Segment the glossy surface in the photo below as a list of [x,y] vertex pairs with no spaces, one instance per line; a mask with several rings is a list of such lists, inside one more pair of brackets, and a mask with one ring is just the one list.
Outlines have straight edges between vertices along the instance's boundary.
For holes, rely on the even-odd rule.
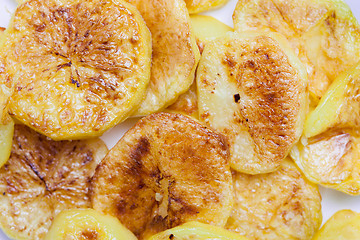
[[176,226],[188,221],[194,220],[219,226],[224,226],[231,210],[233,202],[232,181],[229,162],[229,155],[228,146],[223,136],[193,120],[180,114],[158,113],[143,118],[132,128],[125,135],[110,151],[97,169],[92,182],[92,202],[95,209],[110,215],[118,217],[121,222],[141,239],[148,237],[156,233]]
[[117,1],[109,1],[106,5],[97,0],[86,1],[74,0],[69,1],[41,0],[30,0],[21,5],[17,10],[10,25],[0,43],[0,55],[4,70],[0,74],[0,78],[11,79],[16,88],[9,104],[10,114],[28,126],[56,140],[77,139],[94,136],[99,136],[111,127],[128,117],[135,109],[143,98],[149,80],[151,48],[150,35],[141,16],[133,6]]
[[89,195],[89,189],[90,185],[89,180],[93,175],[96,167],[108,151],[105,145],[100,139],[85,140],[81,141],[66,141],[56,142],[48,139],[23,125],[15,125],[14,138],[10,158],[6,164],[0,170],[0,226],[4,232],[14,239],[43,239],[49,228],[54,217],[62,210],[72,208],[84,208],[91,207]]
[[198,103],[200,120],[226,135],[229,139],[231,155],[231,167],[243,173],[257,174],[275,171],[301,135],[307,106],[307,96],[306,87],[307,83],[306,72],[299,60],[292,51],[285,38],[278,34],[255,32],[245,32],[240,34],[229,33],[224,37],[208,43],[205,48],[197,70]]

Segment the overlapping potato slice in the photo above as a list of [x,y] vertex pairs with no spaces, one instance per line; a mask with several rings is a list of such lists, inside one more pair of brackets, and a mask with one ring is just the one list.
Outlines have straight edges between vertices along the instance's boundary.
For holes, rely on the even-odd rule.
[[357,64],[352,68],[338,76],[324,95],[315,110],[310,113],[306,120],[304,130],[304,135],[309,138],[333,128],[351,128],[355,130],[360,130],[360,94],[359,96],[360,88],[360,64]]
[[218,8],[227,3],[229,1],[227,0],[185,0],[186,5],[188,9],[189,13],[197,13],[202,12],[216,8]]
[[97,169],[92,182],[92,203],[94,208],[104,213],[118,217],[121,222],[141,239],[145,238],[188,221],[194,220],[214,225],[223,226],[228,218],[232,208],[233,200],[232,181],[228,157],[229,155],[228,146],[223,136],[185,116],[180,114],[158,113],[141,119],[134,127],[130,129],[108,154]]
[[202,223],[195,221],[191,221],[193,222],[188,222],[176,227],[167,230],[157,234],[149,238],[149,240],[170,240],[168,239],[181,240],[195,239],[198,240],[209,240],[213,239],[220,240],[247,240],[247,238],[238,234],[234,233],[223,228],[207,224]]
[[44,240],[67,240],[71,239],[84,240],[94,240],[98,239],[105,240],[136,240],[136,238],[131,231],[130,231],[121,224],[117,218],[107,215],[102,214],[92,209],[73,209],[71,210],[65,210],[56,216]]
[[133,114],[137,116],[143,116],[163,109],[171,104],[183,93],[187,91],[194,80],[195,71],[199,58],[199,53],[191,26],[190,19],[185,3],[181,0],[125,0],[136,6],[142,15],[152,35],[153,51],[151,73],[151,78],[147,95],[140,108]]
[[255,0],[251,1],[243,0],[239,0],[233,15],[234,27],[236,31],[252,30],[264,30],[275,31],[285,35],[290,40],[292,45],[299,57],[306,66],[309,78],[309,88],[314,105],[315,105],[337,75],[341,72],[346,70],[358,61],[360,57],[360,27],[350,9],[343,0],[300,0],[296,1],[282,0]]
[[9,108],[12,115],[22,122],[42,133],[56,140],[65,139],[77,139],[100,135],[105,131],[130,115],[143,99],[149,79],[150,73],[151,40],[150,33],[138,11],[132,6],[119,0],[110,0],[106,2],[98,0],[83,1],[79,0],[29,0],[19,6],[8,29],[5,33],[5,40],[0,43],[0,62],[4,65],[4,70],[0,74],[0,78],[13,80],[17,78],[22,80],[15,83],[15,90]]
[[326,132],[309,139],[302,137],[301,141],[291,150],[290,154],[300,168],[309,180],[317,184],[336,189],[351,195],[360,195],[360,185],[359,181],[360,177],[360,163],[359,159],[360,155],[360,138],[351,131],[344,129],[340,130],[335,130]]
[[194,29],[194,33],[195,33],[197,44],[201,54],[203,51],[204,47],[207,42],[214,40],[217,38],[222,37],[228,32],[233,30],[232,28],[213,17],[204,15],[190,15],[191,23]]
[[314,240],[356,240],[360,239],[360,214],[350,210],[340,210],[333,215],[316,234],[313,239]]
[[176,101],[176,102],[169,106],[165,111],[169,112],[180,113],[186,115],[188,115],[196,119],[198,119],[198,112],[197,97],[197,93],[196,82],[194,82],[190,87],[188,91],[180,96]]
[[93,175],[98,164],[108,151],[105,145],[101,140],[97,139],[77,141],[65,141],[55,142],[36,132],[23,125],[15,125],[15,131],[11,155],[8,161],[0,170],[0,225],[4,232],[10,237],[16,239],[43,239],[49,228],[53,219],[60,211],[71,208],[86,208],[91,206],[89,195],[90,179]]
[[321,197],[319,192],[317,186],[307,181],[291,160],[287,159],[282,164],[279,170],[275,172],[261,175],[249,175],[237,172],[233,172],[235,196],[235,204],[231,215],[226,225],[227,229],[234,231],[253,239],[310,239],[320,226],[322,221],[321,208]]
[[253,174],[270,172],[276,170],[301,135],[307,106],[306,73],[298,58],[293,53],[285,38],[275,33],[245,32],[241,34],[229,34],[224,38],[211,42],[206,45],[200,61],[197,73],[198,100],[200,120],[206,123],[223,133],[229,138],[231,157],[231,166],[238,171]]

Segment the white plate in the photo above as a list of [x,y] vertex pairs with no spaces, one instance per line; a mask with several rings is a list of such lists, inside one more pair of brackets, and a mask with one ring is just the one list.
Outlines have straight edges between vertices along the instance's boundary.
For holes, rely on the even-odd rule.
[[[341,209],[351,209],[355,211],[360,212],[360,196],[354,197],[350,196],[334,190],[320,187],[320,191],[322,196],[322,201],[323,221],[325,222],[332,214]],[[105,142],[109,148],[112,148],[121,137],[138,119],[130,119],[123,123],[122,123],[115,127],[110,131],[104,134],[102,138]],[[213,16],[227,24],[233,27],[232,20],[232,14],[236,4],[237,0],[230,0],[228,4],[223,8],[205,13],[205,14]],[[10,19],[12,13],[15,9],[17,4],[16,4],[15,0],[0,0],[0,26],[5,27],[7,26]],[[360,21],[360,0],[344,0],[348,3],[357,19]],[[8,240],[4,233],[0,232],[0,240]]]

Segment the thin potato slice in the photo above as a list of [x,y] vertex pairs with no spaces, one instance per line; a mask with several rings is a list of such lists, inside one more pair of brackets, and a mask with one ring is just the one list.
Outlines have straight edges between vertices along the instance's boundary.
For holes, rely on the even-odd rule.
[[189,13],[198,13],[210,10],[216,8],[218,8],[224,5],[229,1],[227,0],[185,0],[186,5],[188,9]]
[[333,215],[316,234],[313,239],[314,240],[356,240],[360,239],[360,214],[350,210],[340,210]]
[[239,0],[233,15],[234,25],[235,30],[239,32],[249,30],[260,30],[275,31],[285,35],[291,43],[299,57],[306,66],[309,78],[309,88],[313,105],[316,105],[331,83],[338,74],[348,69],[360,59],[360,27],[350,9],[343,0],[300,0],[296,1],[282,0]]
[[229,34],[225,37],[208,43],[205,47],[197,72],[198,101],[200,120],[225,134],[229,139],[231,158],[231,167],[238,171],[251,174],[256,174],[274,171],[278,168],[292,147],[298,140],[301,135],[307,106],[306,73],[298,58],[293,53],[286,39],[279,34],[271,33],[267,34],[259,32],[245,32],[241,34]]
[[191,221],[193,222],[188,222],[181,225],[157,234],[148,239],[151,240],[167,240],[171,239],[178,240],[187,240],[191,239],[198,240],[209,240],[213,239],[220,240],[249,240],[245,237],[227,230],[223,228],[202,223],[195,221]]
[[360,130],[360,64],[357,64],[352,68],[338,76],[321,99],[318,106],[307,117],[304,129],[304,135],[309,138],[334,128],[350,128],[356,130]]
[[180,114],[158,113],[141,119],[110,151],[97,169],[92,182],[92,202],[95,209],[107,214],[115,216],[141,240],[154,234],[176,226],[188,221],[194,220],[219,226],[224,226],[232,208],[233,196],[231,173],[228,159],[229,155],[228,146],[223,136],[185,116]]
[[137,240],[137,238],[126,228],[121,224],[117,218],[107,215],[102,214],[92,209],[73,209],[69,210],[65,210],[56,216],[44,240],[68,240],[72,239],[85,240],[94,240],[98,239],[105,240]]
[[137,108],[144,96],[149,79],[150,73],[151,40],[150,33],[138,11],[132,6],[119,0],[110,0],[106,2],[98,0],[29,0],[19,6],[16,11],[11,23],[5,34],[5,38],[0,45],[0,61],[3,65],[5,71],[0,72],[0,78],[9,79],[15,83],[15,91],[12,97],[9,108],[12,115],[25,124],[47,136],[57,140],[66,139],[77,139],[99,135],[127,117]]
[[182,94],[187,91],[194,80],[195,70],[200,56],[192,29],[189,14],[186,8],[184,1],[180,0],[125,0],[136,6],[142,15],[152,35],[153,50],[150,82],[146,97],[139,109],[133,114],[136,116],[144,116],[156,112],[165,108],[171,104]]
[[360,138],[351,131],[345,129],[341,130],[334,129],[308,139],[304,137],[299,142],[291,151],[290,155],[309,180],[315,183],[344,192],[351,195],[359,195],[360,193]]
[[71,208],[86,208],[91,207],[89,195],[90,179],[93,175],[96,167],[107,152],[107,148],[101,140],[97,139],[78,141],[67,141],[55,142],[36,132],[23,125],[16,125],[11,155],[8,161],[0,170],[0,225],[4,232],[11,238],[28,240],[35,239],[43,239],[49,228],[54,217],[63,210]]
[[261,175],[249,175],[236,172],[233,173],[235,196],[235,204],[231,215],[227,223],[226,228],[256,240],[287,239],[301,239],[305,240],[310,239],[320,226],[322,221],[321,206],[321,197],[319,192],[317,186],[307,181],[290,159],[286,159],[282,164],[279,170],[275,172]]

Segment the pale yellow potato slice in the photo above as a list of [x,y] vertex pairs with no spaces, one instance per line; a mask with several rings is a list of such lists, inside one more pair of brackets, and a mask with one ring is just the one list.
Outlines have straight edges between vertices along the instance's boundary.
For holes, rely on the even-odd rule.
[[203,49],[207,42],[210,41],[214,40],[217,38],[222,37],[228,32],[233,30],[231,27],[225,24],[213,17],[204,15],[190,15],[191,23],[193,27],[196,38],[197,44],[201,54],[203,51]]
[[359,195],[360,193],[360,138],[354,132],[345,129],[341,130],[332,130],[308,139],[306,137],[302,137],[301,141],[292,149],[290,155],[295,161],[309,180],[317,184],[338,190],[351,195]]
[[189,12],[190,13],[192,14],[206,11],[221,7],[221,6],[225,5],[228,1],[229,0],[185,0],[185,2]]
[[65,210],[56,216],[44,240],[71,240],[69,239],[86,240],[137,240],[134,234],[121,224],[119,220],[113,216],[105,215],[89,208],[90,209],[77,209]]
[[358,64],[349,70],[339,75],[329,88],[322,98],[317,107],[307,117],[304,129],[304,135],[308,138],[312,137],[333,128],[350,128],[356,130],[360,130],[360,94],[359,96],[360,88],[360,64]]
[[305,69],[290,47],[286,39],[282,36],[275,33],[245,32],[241,34],[231,33],[221,39],[206,44],[197,72],[198,102],[200,120],[226,135],[229,140],[231,156],[231,167],[238,171],[251,174],[257,174],[275,171],[287,155],[291,148],[298,140],[302,133],[304,120],[307,109],[307,81]]
[[249,239],[239,234],[234,233],[223,228],[207,224],[201,223],[196,221],[192,221],[183,224],[179,226],[167,230],[157,234],[149,238],[149,240],[167,240],[171,239],[178,240],[190,240],[188,239],[205,240],[245,240]]
[[97,169],[92,182],[92,202],[94,209],[116,217],[140,239],[146,239],[154,234],[176,226],[188,221],[198,221],[218,226],[224,226],[230,214],[233,203],[233,189],[229,161],[229,149],[224,137],[205,126],[181,114],[157,113],[143,118],[132,128],[125,135],[110,151]]
[[322,221],[321,206],[321,197],[317,186],[309,182],[302,174],[292,161],[288,158],[282,164],[279,170],[275,172],[261,175],[249,175],[237,172],[233,173],[235,196],[235,203],[232,213],[227,222],[226,228],[246,236],[250,239],[262,240],[293,239],[306,240],[310,239],[320,226]]
[[9,79],[15,84],[15,90],[9,105],[9,111],[16,119],[47,136],[57,140],[66,139],[79,139],[100,135],[113,126],[128,117],[139,105],[143,99],[150,78],[151,48],[150,32],[140,14],[133,6],[120,0],[110,0],[105,2],[98,0],[31,0],[19,5],[5,34],[0,43],[0,60],[5,69],[0,74],[0,78]]
[[136,116],[144,116],[161,110],[174,103],[179,96],[188,90],[194,79],[195,70],[200,56],[190,21],[189,13],[183,0],[125,0],[137,7],[145,21],[152,35],[153,51],[152,58],[151,77],[149,86],[146,97],[138,110],[133,114]]
[[355,212],[351,210],[340,210],[333,215],[323,226],[316,234],[313,239],[314,240],[356,240],[360,239],[360,214]]
[[356,63],[360,57],[360,27],[350,9],[343,0],[300,0],[296,1],[284,0],[239,0],[233,15],[234,25],[235,30],[239,32],[247,30],[260,30],[275,31],[285,35],[291,43],[299,57],[306,66],[309,78],[309,89],[311,94],[312,104],[316,105],[331,83],[338,74],[346,70]]
[[96,139],[76,141],[53,141],[23,125],[15,125],[14,139],[11,154],[9,160],[0,170],[0,225],[3,231],[12,239],[24,240],[43,239],[47,232],[55,216],[63,210],[74,208],[87,208],[91,207],[89,188],[90,188],[90,180],[94,173],[97,166],[107,152],[106,146],[100,139]]

